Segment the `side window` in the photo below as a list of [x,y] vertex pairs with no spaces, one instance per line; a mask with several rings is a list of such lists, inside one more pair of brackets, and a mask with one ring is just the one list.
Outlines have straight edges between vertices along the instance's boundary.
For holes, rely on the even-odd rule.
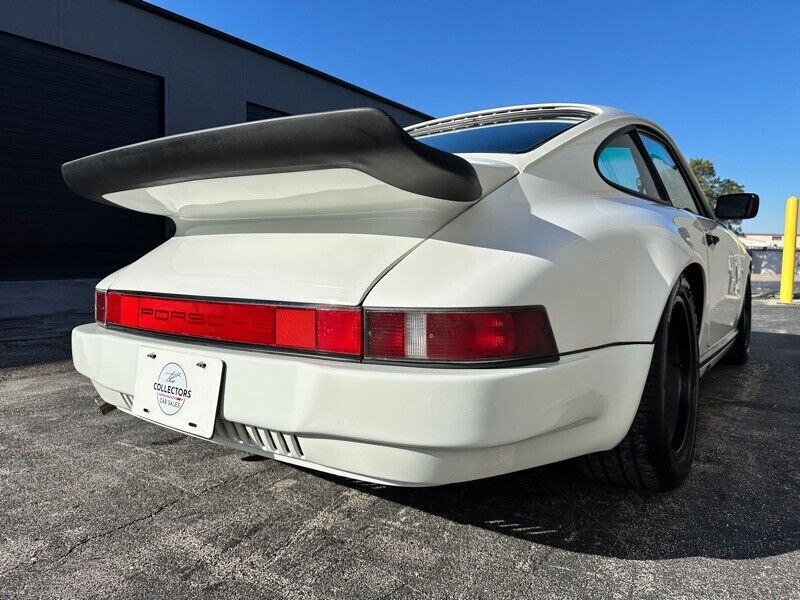
[[690,190],[689,186],[677,165],[677,162],[664,144],[645,133],[640,133],[641,140],[666,190],[672,205],[677,208],[684,209],[696,214],[702,214],[699,209]]
[[601,175],[613,184],[654,199],[659,198],[658,192],[649,170],[634,141],[629,134],[621,134],[608,142],[603,146],[597,157],[597,167]]

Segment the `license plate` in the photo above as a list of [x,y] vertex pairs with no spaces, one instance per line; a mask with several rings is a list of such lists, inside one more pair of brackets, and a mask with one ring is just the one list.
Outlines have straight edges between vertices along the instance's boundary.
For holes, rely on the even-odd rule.
[[193,435],[206,438],[212,438],[220,390],[223,363],[221,359],[212,357],[139,347],[132,411],[135,415],[150,421]]

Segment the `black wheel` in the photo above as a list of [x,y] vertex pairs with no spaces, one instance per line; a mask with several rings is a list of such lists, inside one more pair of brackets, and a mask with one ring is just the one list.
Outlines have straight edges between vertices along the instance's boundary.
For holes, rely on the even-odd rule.
[[721,361],[730,364],[741,365],[747,362],[750,352],[751,322],[751,308],[752,304],[750,279],[748,278],[742,309],[737,326],[738,333],[733,344]]
[[685,479],[690,469],[694,454],[699,376],[698,341],[698,327],[694,300],[688,281],[682,276],[671,294],[664,311],[655,337],[653,355],[640,405],[630,429],[624,439],[613,449],[580,457],[578,463],[584,474],[596,480],[649,491],[665,491],[679,486]]

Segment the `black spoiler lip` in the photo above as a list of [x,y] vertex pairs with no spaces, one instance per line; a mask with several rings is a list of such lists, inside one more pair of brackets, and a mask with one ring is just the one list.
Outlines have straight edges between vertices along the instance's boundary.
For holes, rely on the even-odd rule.
[[104,194],[180,182],[227,177],[340,168],[349,168],[363,172],[391,186],[425,196],[454,201],[470,202],[479,199],[483,190],[476,172],[470,163],[460,157],[428,146],[412,138],[386,112],[373,108],[358,108],[284,117],[227,126],[170,136],[102,152],[66,163],[62,167],[62,176],[69,187],[75,194],[105,203]]

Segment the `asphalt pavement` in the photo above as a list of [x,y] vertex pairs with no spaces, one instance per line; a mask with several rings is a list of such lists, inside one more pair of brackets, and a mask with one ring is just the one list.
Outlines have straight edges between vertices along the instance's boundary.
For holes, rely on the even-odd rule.
[[[322,475],[269,460],[258,459],[164,430],[116,411],[102,417],[95,405],[92,385],[73,370],[69,355],[69,328],[92,319],[81,300],[60,313],[38,310],[33,301],[24,303],[30,308],[0,317],[0,598],[521,598],[799,598],[800,586],[800,305],[785,307],[767,299],[754,301],[753,359],[744,367],[717,366],[702,380],[697,451],[693,470],[683,488],[666,494],[645,495],[585,481],[568,462],[472,483],[425,489],[398,489]],[[90,298],[78,282],[71,290]]]

